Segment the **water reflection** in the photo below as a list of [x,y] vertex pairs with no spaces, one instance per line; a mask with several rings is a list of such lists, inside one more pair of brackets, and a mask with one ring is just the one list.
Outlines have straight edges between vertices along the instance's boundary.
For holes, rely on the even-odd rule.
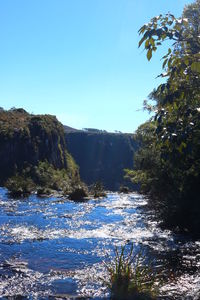
[[102,261],[107,259],[107,256],[112,254],[113,246],[123,244],[127,241],[133,242],[136,248],[141,247],[145,250],[150,259],[156,261],[157,268],[166,280],[166,284],[161,289],[171,295],[171,299],[199,299],[200,289],[200,241],[188,241],[180,236],[173,236],[170,232],[159,229],[158,225],[152,218],[151,213],[144,210],[147,201],[143,196],[136,194],[124,195],[110,192],[107,199],[76,203],[63,198],[38,198],[34,196],[24,199],[8,199],[5,189],[0,189],[0,297],[6,297],[11,296],[15,297],[22,295],[30,299],[46,299],[51,298],[69,295],[90,296],[96,299],[109,297],[107,290],[102,285],[101,278],[105,278],[105,268]]

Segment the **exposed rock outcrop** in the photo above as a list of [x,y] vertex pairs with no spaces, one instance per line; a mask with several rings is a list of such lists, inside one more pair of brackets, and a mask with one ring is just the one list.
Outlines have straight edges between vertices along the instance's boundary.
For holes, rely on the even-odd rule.
[[103,184],[106,189],[115,190],[119,190],[121,185],[127,185],[131,184],[124,180],[124,168],[133,168],[133,159],[134,153],[138,147],[133,135],[132,134],[110,133],[103,131],[95,131],[94,129],[90,131],[77,131],[65,130],[67,148],[80,168],[80,176],[85,183],[89,185],[93,184],[99,181]]

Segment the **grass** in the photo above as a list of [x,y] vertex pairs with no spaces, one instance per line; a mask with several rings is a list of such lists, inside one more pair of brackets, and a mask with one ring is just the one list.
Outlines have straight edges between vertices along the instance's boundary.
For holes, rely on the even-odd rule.
[[111,299],[122,300],[145,300],[156,299],[157,291],[156,281],[155,276],[153,270],[151,266],[146,264],[146,260],[145,256],[140,253],[134,254],[133,252],[134,248],[133,243],[130,248],[131,249],[127,249],[127,245],[123,246],[119,249],[115,247],[115,254],[113,259],[110,263],[106,263],[106,267],[108,274],[108,281],[104,281],[106,285],[110,291]]

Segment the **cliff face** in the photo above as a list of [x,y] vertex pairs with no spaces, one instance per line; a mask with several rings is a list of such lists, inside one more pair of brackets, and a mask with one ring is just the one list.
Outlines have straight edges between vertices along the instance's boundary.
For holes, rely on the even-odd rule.
[[[118,190],[121,185],[128,185],[123,178],[124,174],[123,168],[133,168],[133,157],[134,153],[137,148],[137,144],[132,135],[128,134],[114,133],[92,130],[88,131],[79,131],[63,125],[57,121],[56,117],[49,115],[33,115],[28,113],[22,109],[13,109],[8,111],[0,110],[0,184],[4,185],[10,177],[9,188],[17,181],[16,189],[30,179],[29,186],[40,185],[52,187],[58,189],[62,186],[62,190],[67,186],[70,191],[70,185],[77,185],[80,181],[78,168],[74,162],[73,157],[79,166],[81,179],[89,185],[101,181],[106,189],[114,190]],[[61,172],[58,174],[56,170],[64,170],[65,174]],[[62,180],[63,175],[65,179]]]
[[9,111],[1,110],[0,113],[0,183],[4,182],[7,178],[11,176],[16,172],[21,172],[22,169],[30,165],[37,165],[39,161],[46,161],[54,167],[58,169],[67,169],[66,147],[63,126],[57,121],[56,117],[48,115],[32,115],[21,109],[14,109]]
[[69,151],[79,166],[81,179],[89,185],[98,181],[102,182],[106,189],[114,190],[118,190],[121,185],[125,185],[129,184],[123,179],[124,173],[123,168],[133,168],[133,155],[137,148],[137,144],[131,134],[111,133],[104,132],[70,131],[66,131],[66,143]]

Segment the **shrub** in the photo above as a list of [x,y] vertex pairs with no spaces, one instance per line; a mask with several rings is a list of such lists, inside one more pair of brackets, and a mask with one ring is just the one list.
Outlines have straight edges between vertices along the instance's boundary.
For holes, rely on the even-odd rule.
[[94,198],[105,197],[106,197],[106,192],[105,194],[104,188],[101,182],[97,182],[92,186],[91,190],[91,193]]
[[106,263],[106,268],[108,272],[109,280],[104,282],[110,291],[111,295],[111,299],[122,300],[146,300],[155,299],[157,293],[156,291],[155,276],[152,269],[150,265],[145,265],[146,258],[140,253],[133,255],[133,244],[128,252],[126,246],[122,246],[119,251],[117,247],[115,250],[115,255],[113,260],[110,264]]
[[86,196],[87,198],[88,194],[86,188],[83,186],[79,186],[75,187],[71,193],[69,195],[69,199],[74,200],[83,200]]
[[129,193],[129,188],[126,186],[120,186],[120,193]]
[[41,187],[37,189],[37,195],[40,197],[52,195],[51,194],[52,191],[50,189],[42,187]]
[[31,178],[27,178],[23,176],[16,174],[16,175],[8,179],[5,185],[7,189],[8,189],[11,196],[16,197],[24,196],[28,195],[32,192],[34,188],[34,184]]

